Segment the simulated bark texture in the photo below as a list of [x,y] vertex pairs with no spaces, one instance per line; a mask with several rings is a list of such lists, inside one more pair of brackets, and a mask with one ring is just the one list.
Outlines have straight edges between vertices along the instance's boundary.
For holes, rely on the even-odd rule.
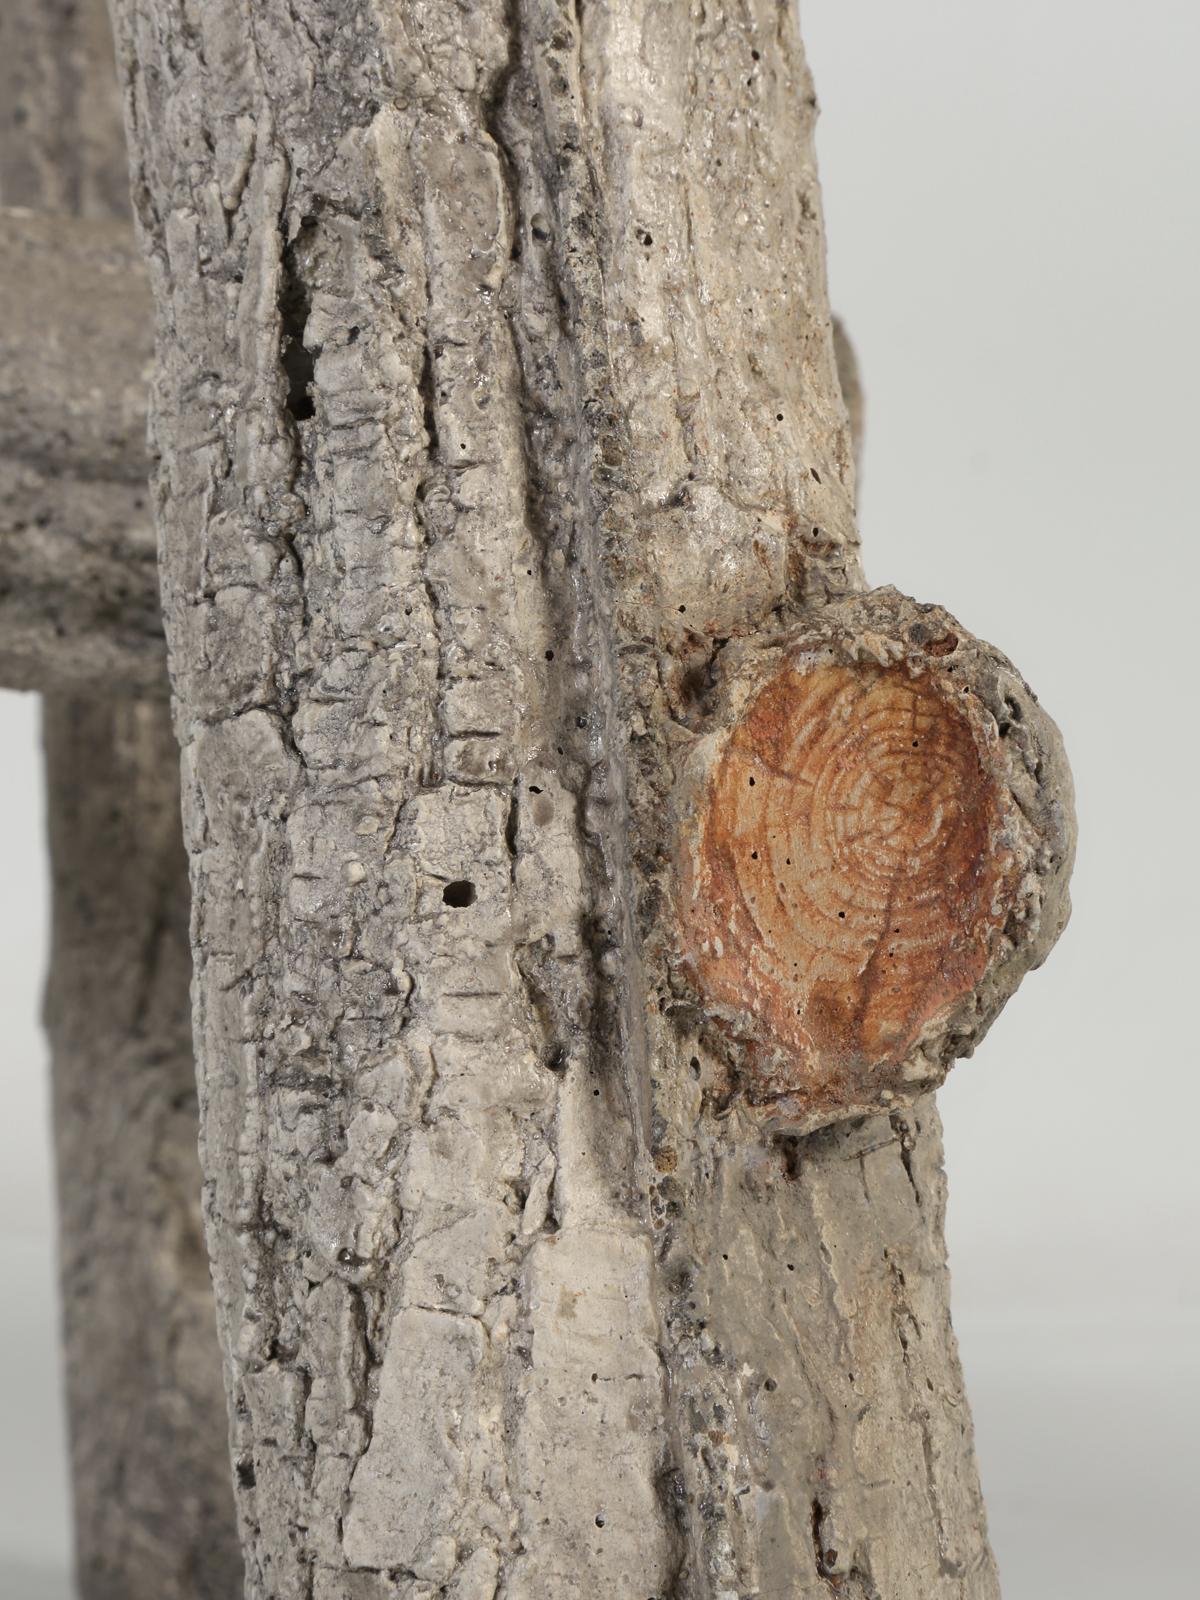
[[727,650],[709,721],[719,730],[700,740],[672,820],[681,838],[680,885],[670,909],[679,926],[683,971],[704,1011],[721,1020],[741,1047],[730,1054],[749,1097],[780,1123],[802,1132],[842,1117],[895,1108],[939,1083],[955,1056],[970,1053],[1028,968],[1040,964],[1068,918],[1066,886],[1073,853],[1073,797],[1058,732],[1009,662],[944,612],[884,590],[830,605],[784,639]]
[[119,160],[124,144],[119,103],[108,70],[113,56],[106,8],[96,0],[7,0],[0,14],[0,58],[4,89],[4,130],[0,145],[0,190],[4,205],[87,219],[126,218],[129,208],[127,175]]
[[228,1600],[240,1586],[223,1389],[200,1213],[196,1098],[189,1025],[188,881],[178,822],[179,786],[168,712],[143,433],[149,332],[144,271],[130,250],[127,172],[107,17],[101,3],[7,0],[0,14],[0,205],[0,233],[0,684],[43,689],[53,916],[46,1019],[51,1045],[62,1292],[78,1589],[82,1600]]
[[996,1595],[947,1305],[938,1124],[931,1100],[810,1135],[770,1136],[731,1080],[726,1036],[674,978],[665,895],[677,843],[663,831],[728,649],[786,632],[861,583],[847,414],[837,385],[811,138],[815,104],[790,9],[770,4],[361,4],[115,0],[134,180],[157,307],[156,496],[192,877],[196,1020],[208,1229],[230,1388],[248,1594],[261,1600],[827,1597],[941,1600]]
[[67,1391],[79,1583],[82,1600],[230,1600],[240,1583],[210,1282],[197,1200],[196,1108],[187,1002],[190,955],[187,937],[186,871],[179,831],[171,732],[161,703],[116,696],[111,703],[51,696],[44,713],[53,898],[53,931],[46,1014],[52,1049]]
[[145,436],[152,330],[146,274],[127,219],[95,220],[12,208],[0,209],[0,683],[9,688],[79,690],[101,683],[164,694],[166,678]]

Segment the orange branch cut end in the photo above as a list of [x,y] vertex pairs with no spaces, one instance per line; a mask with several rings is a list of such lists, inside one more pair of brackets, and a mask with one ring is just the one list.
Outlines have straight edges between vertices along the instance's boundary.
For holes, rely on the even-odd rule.
[[[1021,945],[1031,945],[1041,899],[1029,889],[1038,843],[1011,790],[1013,759],[996,718],[970,684],[972,667],[1002,659],[973,640],[963,652],[955,632],[913,628],[901,645],[862,659],[817,640],[784,654],[746,698],[738,716],[713,746],[684,823],[678,906],[682,972],[707,1011],[740,1046],[748,1098],[810,1125],[896,1103],[930,1086],[992,1017],[981,1018],[978,996]],[[1021,973],[1011,971],[988,998],[994,1015]]]

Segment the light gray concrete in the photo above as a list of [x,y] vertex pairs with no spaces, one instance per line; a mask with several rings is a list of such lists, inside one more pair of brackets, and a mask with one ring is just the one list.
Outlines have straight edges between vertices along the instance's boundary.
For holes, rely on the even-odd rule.
[[[286,4],[264,0],[249,49],[239,6],[212,0],[198,34],[174,0],[118,0],[117,50],[160,337],[152,414],[162,571],[193,889],[194,1009],[207,1227],[228,1385],[248,1598],[590,1597],[887,1594],[895,1600],[993,1600],[997,1594],[946,1297],[939,1123],[921,1089],[954,1041],[929,1039],[883,1116],[782,1148],[754,1120],[741,1057],[679,959],[684,763],[722,725],[736,658],[802,632],[828,595],[861,588],[849,428],[836,377],[811,139],[814,102],[795,26],[772,0],[664,4],[461,6],[439,0],[368,12],[356,50],[330,59],[341,8],[321,0],[300,28]],[[1025,954],[976,975],[981,1017],[1058,927],[1067,829],[1041,823],[1063,776],[1013,733],[1012,816],[983,834],[1019,864],[1022,900],[995,939]],[[847,660],[884,650],[885,597],[870,598],[843,643]],[[967,693],[989,703],[962,645]]]

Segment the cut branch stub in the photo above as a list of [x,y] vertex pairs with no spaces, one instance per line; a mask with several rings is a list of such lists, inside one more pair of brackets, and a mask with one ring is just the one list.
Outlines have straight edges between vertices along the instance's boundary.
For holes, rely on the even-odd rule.
[[731,1055],[749,1102],[804,1128],[894,1105],[940,1082],[953,1058],[969,1052],[1028,969],[1041,961],[1065,923],[1073,834],[1070,782],[1057,731],[1006,658],[968,634],[949,614],[884,589],[831,605],[800,630],[732,663],[724,674],[716,731],[699,741],[681,785],[680,970],[687,986],[732,1043]]

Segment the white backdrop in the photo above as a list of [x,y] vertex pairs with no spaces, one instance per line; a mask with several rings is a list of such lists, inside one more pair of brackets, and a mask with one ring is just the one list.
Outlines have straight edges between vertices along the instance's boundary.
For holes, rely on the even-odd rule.
[[[1081,836],[1073,923],[1045,969],[1029,978],[974,1060],[960,1065],[941,1097],[947,1135],[955,1305],[993,1528],[1008,1600],[1130,1600],[1147,1592],[1187,1593],[1200,1449],[1197,1127],[1200,1056],[1188,1009],[1196,959],[1194,820],[1198,775],[1192,638],[1198,572],[1195,449],[1200,341],[1194,305],[1200,236],[1196,95],[1200,10],[1192,0],[1145,0],[1137,9],[1096,1],[806,0],[801,13],[823,112],[819,135],[834,300],[858,347],[869,399],[863,521],[870,577],[942,603],[1013,656],[1064,730],[1079,789]],[[18,1600],[61,1594],[68,1535],[55,1349],[44,1049],[36,1023],[47,924],[35,703],[0,694],[0,1002],[8,1119],[0,1130],[0,1474],[0,1590]]]
[[803,0],[802,19],[823,113],[819,133],[833,299],[857,343],[869,400],[862,525],[870,578],[942,603],[1012,656],[1064,730],[1079,793],[1080,838],[1072,923],[1043,971],[1031,975],[973,1060],[959,1065],[940,1098],[946,1128],[955,1306],[994,1538],[1009,1600],[1118,1600],[1195,1591],[1190,1534],[1200,1482],[1200,1304],[1195,1140],[1200,1052],[1188,1012],[1196,959],[1196,757],[1191,606],[1197,580],[1196,442],[1200,330],[1195,308],[1200,219],[1196,70],[1200,55],[1200,10],[1192,0],[1148,0],[1135,9],[1098,0],[855,0]]

